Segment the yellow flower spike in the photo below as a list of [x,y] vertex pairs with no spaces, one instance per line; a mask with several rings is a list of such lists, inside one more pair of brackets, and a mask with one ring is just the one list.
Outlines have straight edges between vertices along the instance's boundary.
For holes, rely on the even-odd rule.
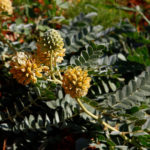
[[76,67],[72,69],[70,68],[65,71],[62,82],[62,86],[64,89],[66,94],[70,94],[72,98],[78,98],[86,95],[88,91],[89,87],[90,89],[90,84],[91,78],[89,77],[87,77],[87,71],[82,70],[78,65],[77,67]]
[[[37,54],[37,58],[39,61],[39,62],[44,64],[45,65],[50,66],[50,62],[52,61],[54,65],[57,63],[61,63],[63,60],[64,55],[65,57],[65,53],[66,49],[64,48],[62,47],[64,47],[64,43],[62,38],[60,34],[57,30],[53,29],[51,29],[46,32],[45,32],[43,36],[38,39],[37,46],[38,47]],[[51,61],[51,52],[53,52],[52,56],[53,55],[52,59]]]
[[45,32],[43,36],[39,38],[38,43],[38,44],[41,48],[42,47],[44,48],[41,50],[46,51],[61,51],[62,47],[63,49],[64,44],[63,40],[59,32],[60,31],[58,31],[54,29],[52,29],[48,30],[47,32]]
[[10,72],[13,75],[13,79],[14,77],[18,82],[19,83],[25,85],[29,84],[31,82],[36,83],[37,81],[37,77],[41,78],[42,76],[43,66],[37,64],[35,60],[32,56],[32,55],[27,53],[21,52],[17,52],[15,56],[13,56],[11,61],[10,64],[11,67]]
[[8,13],[10,16],[13,12],[12,2],[9,0],[0,0],[0,13],[4,12],[8,12]]

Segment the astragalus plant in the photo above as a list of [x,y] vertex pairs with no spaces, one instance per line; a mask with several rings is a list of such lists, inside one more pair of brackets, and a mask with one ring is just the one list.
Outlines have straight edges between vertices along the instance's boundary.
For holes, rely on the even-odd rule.
[[[14,23],[10,27],[11,32],[16,33],[25,38],[23,43],[8,41],[4,35],[0,34],[0,116],[0,142],[3,148],[22,150],[53,149],[55,150],[68,148],[69,149],[109,149],[149,149],[150,145],[150,116],[149,118],[150,110],[149,108],[150,104],[149,98],[150,94],[150,71],[148,57],[144,57],[146,52],[148,55],[149,43],[149,34],[137,32],[134,26],[131,25],[128,20],[121,21],[116,26],[106,29],[99,25],[95,26],[91,26],[92,18],[97,13],[90,13],[86,15],[82,13],[78,16],[67,25],[62,25],[61,29],[52,28],[47,19],[44,19],[40,22],[19,25]],[[145,59],[146,63],[142,60]]]

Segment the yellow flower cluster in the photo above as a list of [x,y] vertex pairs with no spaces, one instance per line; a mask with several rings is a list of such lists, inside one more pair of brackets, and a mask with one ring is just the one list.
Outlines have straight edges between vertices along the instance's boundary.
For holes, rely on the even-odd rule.
[[57,30],[51,29],[44,34],[43,38],[40,38],[40,40],[37,45],[37,51],[33,55],[28,53],[20,52],[19,52],[14,56],[12,58],[10,65],[11,66],[10,73],[12,73],[14,78],[20,83],[24,85],[26,85],[30,83],[31,82],[36,83],[37,81],[37,77],[41,78],[42,76],[42,73],[44,73],[43,75],[48,76],[50,76],[50,79],[55,81],[57,80],[58,81],[55,76],[55,75],[60,77],[61,79],[61,75],[58,70],[55,73],[54,67],[56,67],[56,63],[61,63],[63,60],[64,55],[65,57],[65,50],[63,47],[64,45],[63,40]]
[[22,85],[26,85],[30,83],[31,82],[36,83],[37,81],[37,77],[41,78],[42,76],[42,72],[44,68],[44,67],[37,64],[35,59],[31,57],[33,56],[27,53],[21,52],[16,52],[18,53],[14,56],[13,57],[10,63],[11,69],[10,68],[10,73],[14,74],[13,75],[13,79],[14,77],[18,82],[19,83],[24,84]]
[[10,16],[13,12],[12,2],[9,0],[0,0],[0,13],[3,12],[8,12],[8,13]]
[[87,71],[83,70],[78,66],[72,69],[71,68],[65,71],[63,79],[62,84],[63,89],[64,87],[65,93],[72,95],[71,96],[71,97],[76,98],[78,98],[86,95],[90,86],[90,83],[91,79],[88,75]]
[[53,65],[57,63],[61,63],[63,60],[64,55],[65,57],[65,52],[66,50],[62,47],[64,47],[64,43],[62,38],[60,34],[57,30],[53,29],[51,29],[47,31],[43,36],[39,38],[37,45],[38,48],[37,53],[37,57],[41,63],[45,63],[43,64],[48,65],[50,64],[50,62],[51,57],[50,57],[52,54],[52,59]]

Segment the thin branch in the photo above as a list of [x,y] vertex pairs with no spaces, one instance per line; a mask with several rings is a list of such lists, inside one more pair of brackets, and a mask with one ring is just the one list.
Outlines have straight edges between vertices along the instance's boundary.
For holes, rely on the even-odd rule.
[[150,25],[150,21],[144,14],[141,10],[142,9],[138,6],[134,7],[136,8],[130,8],[126,7],[122,6],[124,7],[118,6],[114,6],[115,8],[120,9],[126,11],[138,12],[149,25]]
[[150,21],[144,14],[141,10],[142,9],[138,6],[136,7],[135,7],[137,12],[141,15],[146,22],[150,25]]

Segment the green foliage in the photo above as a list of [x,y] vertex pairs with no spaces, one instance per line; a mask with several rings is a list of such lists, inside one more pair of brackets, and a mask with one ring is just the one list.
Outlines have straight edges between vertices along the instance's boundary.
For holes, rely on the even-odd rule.
[[87,14],[88,13],[93,12],[97,12],[99,15],[95,17],[92,23],[95,25],[100,24],[104,26],[104,28],[111,27],[111,26],[116,24],[120,19],[129,16],[126,13],[120,10],[115,9],[113,6],[114,3],[115,5],[115,2],[110,0],[100,0],[102,1],[97,0],[91,1],[87,0],[83,0],[81,1],[75,5],[72,5],[67,11],[67,16],[73,18],[77,15],[81,13],[82,12]]
[[145,98],[149,96],[149,78],[149,67],[147,71],[142,73],[139,77],[136,77],[136,81],[132,80],[126,85],[121,89],[123,90],[118,90],[115,94],[110,96],[107,101],[108,101],[108,105],[111,107],[117,108],[122,110],[123,112],[123,109],[128,109],[134,106],[138,106],[140,102],[141,104],[142,102],[146,103],[149,103],[149,100]]
[[140,64],[142,64],[146,66],[149,66],[150,62],[150,58],[148,50],[146,47],[141,47],[143,48],[137,48],[136,51],[132,51],[134,52],[130,51],[130,55],[128,57],[129,60],[132,61],[136,62]]
[[76,59],[72,59],[71,62],[72,60],[71,64],[74,64],[72,63],[74,60],[75,65],[80,66],[86,66],[90,67],[90,66],[92,67],[93,66],[96,59],[101,57],[103,49],[105,49],[105,47],[101,45],[100,45],[96,47],[97,46],[93,44],[93,46],[95,46],[93,50],[92,46],[90,47],[91,46],[87,47],[87,48],[86,50],[81,52],[80,56]]

